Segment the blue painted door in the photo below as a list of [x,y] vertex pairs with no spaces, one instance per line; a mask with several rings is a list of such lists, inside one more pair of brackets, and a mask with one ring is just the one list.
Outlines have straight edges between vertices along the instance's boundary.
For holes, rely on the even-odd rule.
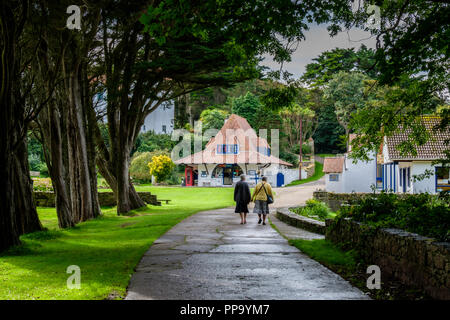
[[277,174],[277,187],[279,187],[283,185],[284,185],[284,174],[280,172],[278,173]]

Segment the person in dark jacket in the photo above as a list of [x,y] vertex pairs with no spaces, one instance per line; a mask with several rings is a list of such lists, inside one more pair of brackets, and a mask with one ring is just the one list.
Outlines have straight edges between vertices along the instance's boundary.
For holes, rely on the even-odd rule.
[[250,201],[251,197],[251,195],[250,190],[248,185],[245,181],[245,175],[240,176],[241,180],[240,181],[236,183],[234,191],[234,200],[236,203],[235,213],[239,213],[241,218],[241,224],[246,224],[246,218],[249,211],[248,209],[248,205]]

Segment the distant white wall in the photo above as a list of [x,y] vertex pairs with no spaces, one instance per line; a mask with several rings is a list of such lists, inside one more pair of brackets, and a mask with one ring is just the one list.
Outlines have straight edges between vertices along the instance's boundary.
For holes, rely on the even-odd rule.
[[173,101],[169,101],[162,104],[145,118],[144,124],[141,128],[141,132],[145,132],[152,131],[157,134],[161,134],[165,133],[167,134],[171,134],[174,128],[174,105]]
[[[276,187],[277,185],[277,175],[280,171],[284,176],[284,185],[286,185],[294,181],[299,179],[299,172],[298,168],[285,168],[284,166],[280,166],[276,164],[272,164],[267,168],[262,169],[262,174],[268,178],[268,182],[272,185],[270,186]],[[302,178],[306,178],[307,174],[305,170],[303,168],[302,170]]]
[[343,175],[343,188],[344,192],[348,193],[355,192],[372,192],[371,186],[376,184],[376,157],[374,153],[370,153],[369,158],[372,160],[366,161],[359,160],[355,163],[353,163],[353,159],[349,159],[347,155],[345,157]]
[[344,184],[342,178],[343,180],[343,174],[339,173],[332,173],[332,175],[337,175],[338,177],[337,181],[330,181],[330,175],[331,174],[327,173],[325,175],[325,187],[326,191],[330,192],[339,193],[343,193],[345,192],[343,189]]
[[421,162],[417,161],[413,161],[411,171],[411,180],[414,175],[423,174],[427,169],[432,171],[434,173],[431,177],[424,179],[420,181],[412,182],[413,186],[413,193],[432,193],[432,194],[436,193],[435,176],[435,166],[431,165],[431,161],[425,161]]

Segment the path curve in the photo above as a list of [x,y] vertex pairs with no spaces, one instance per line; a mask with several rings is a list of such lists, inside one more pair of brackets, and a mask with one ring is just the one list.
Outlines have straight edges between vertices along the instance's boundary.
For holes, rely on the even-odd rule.
[[302,253],[294,247],[289,245],[287,241],[268,225],[264,226],[257,224],[255,215],[250,214],[247,225],[240,225],[238,217],[231,208],[226,208],[198,213],[182,221],[157,240],[142,258],[130,282],[126,299],[130,300],[137,299],[339,299],[369,299],[366,295],[339,276]]

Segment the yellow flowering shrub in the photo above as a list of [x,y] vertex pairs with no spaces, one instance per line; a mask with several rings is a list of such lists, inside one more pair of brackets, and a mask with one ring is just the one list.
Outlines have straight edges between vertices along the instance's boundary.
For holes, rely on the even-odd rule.
[[149,162],[148,166],[150,170],[150,174],[154,176],[155,177],[157,182],[161,182],[168,178],[172,172],[173,168],[174,170],[175,165],[172,161],[171,158],[166,155],[159,155],[157,156],[153,156],[150,163]]

